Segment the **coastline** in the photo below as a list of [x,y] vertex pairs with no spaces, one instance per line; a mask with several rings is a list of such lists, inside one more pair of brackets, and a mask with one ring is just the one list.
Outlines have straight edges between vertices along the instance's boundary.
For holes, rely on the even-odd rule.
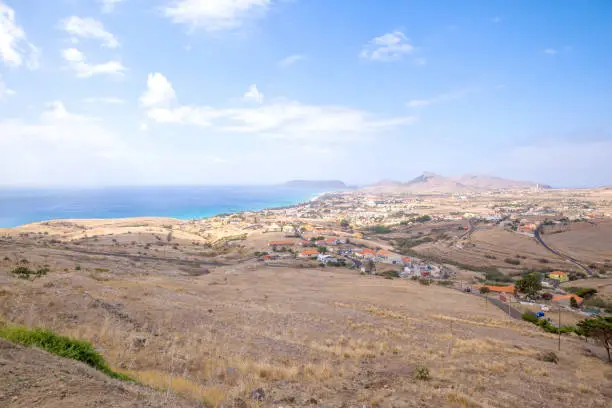
[[63,222],[77,224],[79,223],[84,224],[94,223],[98,224],[106,222],[110,224],[118,223],[143,222],[167,222],[172,221],[177,222],[195,220],[203,220],[220,216],[253,212],[254,213],[271,210],[278,210],[294,208],[308,203],[317,201],[321,199],[326,195],[334,192],[320,192],[322,193],[310,194],[304,198],[288,199],[284,201],[293,201],[288,206],[286,202],[262,206],[255,205],[247,208],[236,208],[220,207],[207,210],[184,214],[168,214],[152,215],[148,214],[120,217],[71,217],[65,218],[61,217],[37,220],[13,225],[0,225],[0,233],[18,229],[25,229],[44,225],[44,223],[59,223]]

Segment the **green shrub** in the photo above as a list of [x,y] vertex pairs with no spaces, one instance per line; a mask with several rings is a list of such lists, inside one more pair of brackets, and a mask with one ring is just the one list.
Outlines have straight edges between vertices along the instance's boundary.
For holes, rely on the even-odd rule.
[[378,226],[371,227],[370,230],[371,231],[377,234],[384,234],[392,232],[390,231],[392,230],[388,227],[383,225],[376,225]]
[[387,277],[392,279],[394,278],[398,278],[400,277],[398,272],[393,270],[390,270],[379,273],[380,277],[381,276]]
[[539,323],[539,319],[534,313],[530,312],[524,312],[522,315],[522,319],[529,322],[534,324],[538,324]]
[[414,376],[417,380],[426,381],[430,380],[431,377],[430,372],[428,368],[423,366],[417,366],[415,369]]
[[83,362],[88,365],[98,370],[103,372],[113,378],[129,381],[134,380],[123,374],[112,371],[102,356],[95,349],[91,344],[85,341],[71,339],[67,337],[57,335],[51,331],[39,328],[30,330],[24,327],[16,326],[7,326],[5,327],[0,327],[0,337],[4,338],[12,342],[20,344],[29,347],[36,347],[61,357],[68,358]]
[[505,262],[512,265],[520,265],[520,260],[511,258],[508,258],[504,259],[504,263]]
[[490,268],[485,271],[485,278],[487,281],[504,282],[512,282],[512,278],[506,275],[501,272],[496,268]]
[[419,282],[422,285],[429,286],[431,284],[431,280],[428,278],[421,278],[420,277]]
[[10,272],[20,278],[25,279],[29,279],[30,275],[34,274],[34,271],[26,267],[21,266],[14,268],[14,269]]
[[79,265],[78,264],[75,268],[75,270],[80,271],[81,270],[81,266]]

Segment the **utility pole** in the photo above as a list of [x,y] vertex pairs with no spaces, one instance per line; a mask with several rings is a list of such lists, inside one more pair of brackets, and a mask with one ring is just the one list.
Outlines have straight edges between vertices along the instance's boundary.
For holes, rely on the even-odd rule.
[[558,310],[558,351],[560,351],[561,347],[561,306],[559,303]]

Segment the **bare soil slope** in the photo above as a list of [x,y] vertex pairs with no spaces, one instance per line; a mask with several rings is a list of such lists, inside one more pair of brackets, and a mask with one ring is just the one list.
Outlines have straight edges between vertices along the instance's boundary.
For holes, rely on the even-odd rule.
[[[604,268],[604,264],[612,265],[612,220],[604,220],[591,223],[583,222],[575,223],[571,223],[568,230],[563,232],[547,234],[543,237],[546,243],[559,250],[588,264],[594,263],[598,264],[600,268]],[[612,266],[608,267],[612,271]]]
[[20,346],[0,339],[0,406],[8,408],[23,408],[104,407],[125,408],[148,407],[198,407],[197,403],[180,398],[171,393],[161,393],[139,385],[114,380],[86,365],[75,361],[54,356],[41,350]]

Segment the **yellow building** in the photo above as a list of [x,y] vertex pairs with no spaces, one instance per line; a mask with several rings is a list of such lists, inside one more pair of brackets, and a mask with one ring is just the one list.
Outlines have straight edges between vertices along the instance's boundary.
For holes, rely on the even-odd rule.
[[549,274],[549,278],[552,279],[558,280],[561,282],[567,282],[569,279],[567,273],[559,271],[554,271]]

